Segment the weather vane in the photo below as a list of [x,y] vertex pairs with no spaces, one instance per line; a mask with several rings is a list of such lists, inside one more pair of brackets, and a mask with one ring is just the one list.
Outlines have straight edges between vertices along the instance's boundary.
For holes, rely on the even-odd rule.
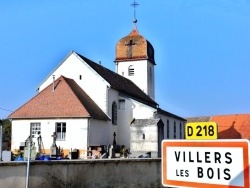
[[130,5],[134,7],[134,21],[132,22],[136,23],[137,22],[136,15],[136,8],[139,4],[134,0],[134,2]]

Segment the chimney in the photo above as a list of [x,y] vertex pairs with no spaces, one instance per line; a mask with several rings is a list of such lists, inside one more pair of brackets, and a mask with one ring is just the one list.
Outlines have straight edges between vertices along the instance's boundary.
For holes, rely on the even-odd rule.
[[53,79],[52,90],[54,93],[55,89],[55,75],[53,75]]

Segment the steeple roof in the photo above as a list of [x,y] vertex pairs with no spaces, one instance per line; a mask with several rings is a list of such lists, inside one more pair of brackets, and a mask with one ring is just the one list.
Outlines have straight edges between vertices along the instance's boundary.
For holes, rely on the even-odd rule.
[[145,39],[142,35],[140,35],[135,24],[135,26],[128,36],[126,36],[119,40],[116,46],[116,53],[115,62],[123,61],[140,60],[150,60],[151,63],[155,64],[154,55],[154,49],[150,42]]

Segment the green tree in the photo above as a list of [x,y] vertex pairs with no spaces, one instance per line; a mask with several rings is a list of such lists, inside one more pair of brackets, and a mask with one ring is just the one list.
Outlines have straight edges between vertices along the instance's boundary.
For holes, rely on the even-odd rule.
[[11,121],[8,119],[2,119],[1,122],[2,120],[3,128],[3,141],[11,141]]

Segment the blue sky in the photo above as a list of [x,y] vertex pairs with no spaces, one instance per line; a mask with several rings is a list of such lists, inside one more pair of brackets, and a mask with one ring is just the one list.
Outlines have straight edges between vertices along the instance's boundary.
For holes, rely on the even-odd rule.
[[[183,117],[189,117],[222,114],[250,113],[250,47],[250,0],[172,0],[142,1],[136,0],[140,5],[135,9],[138,21],[137,26],[139,33],[145,37],[154,46],[156,65],[155,71],[156,77],[156,100],[162,109]],[[133,27],[133,7],[130,6],[134,0],[100,0],[90,1],[70,0],[50,1],[27,0],[21,1],[0,1],[0,50],[1,56],[0,63],[1,67],[0,98],[0,118],[5,118],[12,112],[36,95],[35,89],[52,70],[73,50],[96,62],[101,61],[104,66],[114,71],[115,46],[119,39],[129,34]]]

